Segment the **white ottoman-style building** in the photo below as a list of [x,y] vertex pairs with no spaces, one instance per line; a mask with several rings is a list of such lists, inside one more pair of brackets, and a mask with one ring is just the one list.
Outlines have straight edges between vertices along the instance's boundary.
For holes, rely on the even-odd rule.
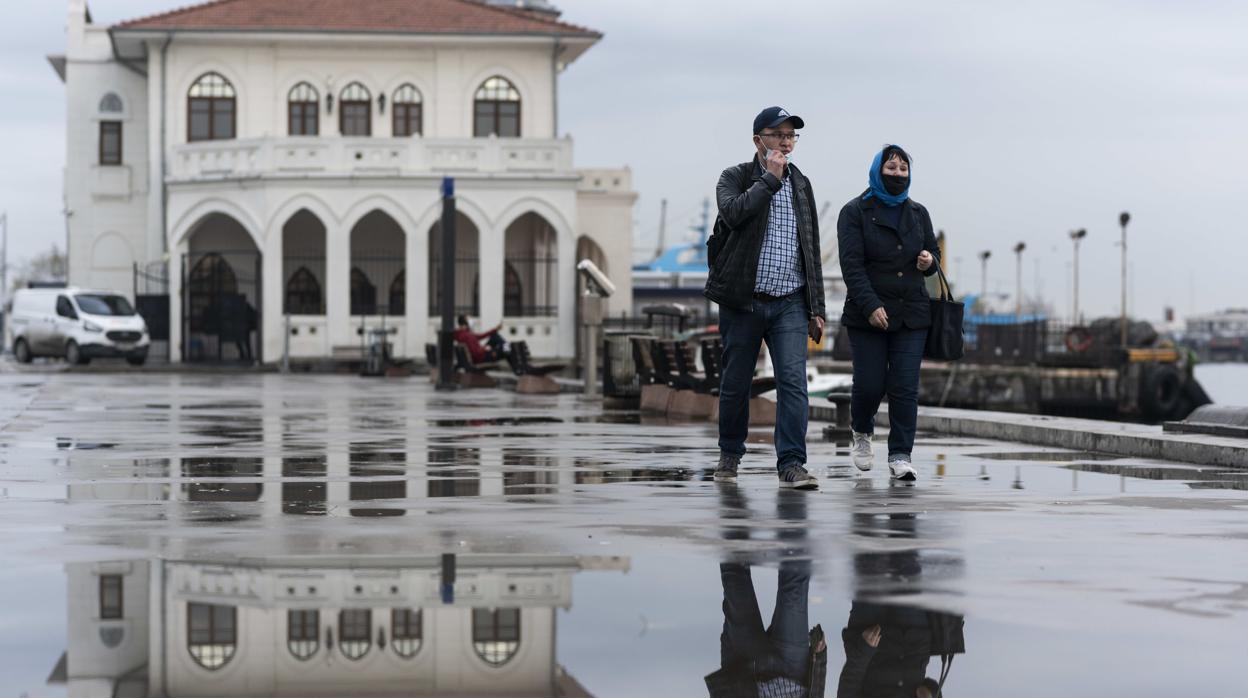
[[435,341],[441,180],[453,176],[458,203],[455,306],[483,328],[502,323],[507,337],[527,340],[535,355],[571,357],[575,350],[576,262],[589,256],[605,268],[619,288],[608,309],[619,313],[629,307],[633,194],[629,170],[575,170],[572,139],[558,131],[558,74],[601,38],[601,33],[562,22],[545,0],[493,4],[471,0],[349,0],[309,3],[299,0],[220,0],[106,27],[93,24],[84,0],[69,0],[68,53],[50,59],[67,86],[68,140],[65,180],[71,284],[132,292],[157,336],[166,332],[173,361],[256,359],[324,359],[359,352],[365,330],[383,323],[393,329],[397,356],[422,357],[424,343]]

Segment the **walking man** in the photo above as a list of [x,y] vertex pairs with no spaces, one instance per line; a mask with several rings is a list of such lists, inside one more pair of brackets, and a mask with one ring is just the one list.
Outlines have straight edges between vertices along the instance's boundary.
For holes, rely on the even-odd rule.
[[790,161],[804,120],[779,107],[768,107],[756,116],[753,123],[754,158],[723,171],[717,186],[718,220],[708,244],[709,275],[704,294],[720,306],[719,328],[723,339],[719,426],[719,462],[715,472],[716,481],[735,481],[748,432],[750,389],[762,341],[767,342],[777,381],[777,415],[775,442],[780,487],[817,489],[817,480],[805,470],[808,403],[806,380],[807,338],[821,339],[826,317],[817,216],[810,182]]

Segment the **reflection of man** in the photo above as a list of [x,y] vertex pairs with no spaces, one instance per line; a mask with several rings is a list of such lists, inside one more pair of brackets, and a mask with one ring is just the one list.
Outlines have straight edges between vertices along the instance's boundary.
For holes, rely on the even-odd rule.
[[[721,668],[704,679],[712,697],[777,696],[799,698],[823,696],[826,682],[826,642],[820,625],[808,630],[808,593],[811,570],[810,560],[786,558],[780,562],[775,607],[770,625],[764,627],[751,575],[750,564],[742,561],[722,562],[719,568],[724,595],[723,605],[724,624],[721,636]],[[780,519],[796,523],[781,530],[780,538],[790,544],[804,544],[805,499],[795,493],[781,492],[777,508]],[[740,519],[747,506],[744,496],[734,489],[721,492],[725,519]],[[725,525],[725,537],[729,539],[749,539],[749,530],[737,525]],[[800,548],[796,550],[786,548],[785,555],[804,555],[806,551]]]
[[[505,358],[507,353],[506,341],[499,335],[501,324],[483,333],[477,334],[472,331],[468,318],[464,315],[459,315],[457,321],[458,327],[454,334],[454,340],[466,347],[474,364],[489,363],[499,361]],[[486,346],[481,345],[482,340],[486,340]]]
[[[837,698],[895,697],[900,698],[938,698],[956,653],[964,653],[963,617],[887,602],[884,593],[914,593],[923,569],[917,548],[896,549],[892,550],[885,552],[857,552],[853,558],[857,591],[842,637],[846,660],[838,681]],[[854,535],[869,539],[884,539],[897,542],[917,538],[918,515],[914,513],[897,513],[883,517],[866,512],[853,515]],[[872,598],[863,598],[873,587],[897,579],[903,580],[904,588],[881,590]],[[926,677],[931,656],[941,656],[940,680]]]

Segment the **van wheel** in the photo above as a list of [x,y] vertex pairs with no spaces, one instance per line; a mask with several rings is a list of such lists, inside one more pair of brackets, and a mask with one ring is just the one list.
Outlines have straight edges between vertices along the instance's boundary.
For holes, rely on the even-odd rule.
[[25,339],[18,339],[14,345],[14,354],[18,362],[23,363],[31,363],[33,356]]
[[125,358],[129,365],[134,366],[143,366],[145,363],[147,358],[146,354],[139,356],[132,356]]
[[75,341],[70,340],[66,346],[65,358],[70,365],[85,365],[89,363],[89,359],[83,355],[79,346]]

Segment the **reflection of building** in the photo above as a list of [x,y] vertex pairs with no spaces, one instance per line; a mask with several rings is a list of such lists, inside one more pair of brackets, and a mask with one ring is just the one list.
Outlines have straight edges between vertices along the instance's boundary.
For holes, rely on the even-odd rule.
[[1248,361],[1248,309],[1240,308],[1202,315],[1193,316],[1187,319],[1184,343],[1199,352],[1203,360],[1212,361]]
[[[582,171],[573,168],[573,142],[558,133],[558,74],[599,40],[599,33],[563,22],[544,0],[492,4],[462,0],[351,0],[313,12],[300,0],[239,0],[207,3],[108,27],[93,25],[83,0],[69,0],[67,55],[51,58],[68,91],[68,140],[65,182],[72,283],[136,291],[145,314],[166,318],[173,360],[235,359],[252,335],[264,362],[279,360],[288,337],[292,357],[323,358],[359,351],[361,328],[387,321],[399,356],[422,356],[439,300],[439,186],[443,176],[455,176],[458,201],[455,306],[488,327],[501,321],[512,336],[528,340],[535,355],[572,355],[578,258],[591,257],[602,267],[631,256],[632,177],[627,169]],[[613,278],[622,291],[610,304],[626,310],[630,283],[622,267]]]
[[439,558],[384,559],[356,558],[297,559],[251,563],[213,563],[151,560],[68,565],[69,645],[50,680],[68,684],[70,696],[402,695],[450,695],[583,696],[589,694],[555,662],[556,610],[571,608],[572,576],[584,569],[627,570],[628,559],[497,555],[459,557],[453,602],[443,602]]

